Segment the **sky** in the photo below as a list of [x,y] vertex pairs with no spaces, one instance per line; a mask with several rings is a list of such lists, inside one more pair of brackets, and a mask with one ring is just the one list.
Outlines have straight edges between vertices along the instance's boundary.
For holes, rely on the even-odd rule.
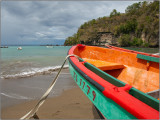
[[1,4],[1,45],[35,45],[58,44],[62,45],[67,37],[71,36],[75,33],[76,33],[78,29],[83,23],[93,19],[97,19],[97,18],[105,16],[109,16],[113,9],[115,9],[119,12],[124,13],[127,6],[131,5],[138,1],[2,1]]

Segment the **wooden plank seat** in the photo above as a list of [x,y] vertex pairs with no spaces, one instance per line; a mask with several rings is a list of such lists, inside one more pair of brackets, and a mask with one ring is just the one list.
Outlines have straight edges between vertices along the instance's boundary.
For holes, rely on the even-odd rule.
[[93,59],[83,58],[83,61],[84,59],[87,63],[88,62],[93,65],[102,70],[108,70],[121,69],[125,68],[125,66],[121,64],[109,62],[104,61],[100,60]]

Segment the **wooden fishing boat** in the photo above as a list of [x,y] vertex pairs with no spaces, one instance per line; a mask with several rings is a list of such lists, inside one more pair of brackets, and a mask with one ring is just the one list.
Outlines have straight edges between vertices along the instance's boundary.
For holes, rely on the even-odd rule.
[[123,49],[117,47],[109,46],[106,48],[97,47],[93,46],[87,46],[79,44],[73,47],[68,51],[68,56],[73,54],[79,56],[80,58],[73,56],[69,56],[69,66],[70,72],[75,81],[84,93],[92,102],[105,118],[110,119],[159,119],[159,102],[158,97],[159,95],[155,98],[147,94],[150,93],[159,93],[159,77],[159,56],[146,54],[146,53],[137,52]]

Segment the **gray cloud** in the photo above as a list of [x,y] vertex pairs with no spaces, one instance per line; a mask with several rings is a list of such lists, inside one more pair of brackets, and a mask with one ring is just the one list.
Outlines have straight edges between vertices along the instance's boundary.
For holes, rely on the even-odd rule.
[[117,9],[118,12],[124,13],[127,6],[132,4],[136,1],[80,1],[28,1],[2,1],[1,4],[1,31],[2,36],[1,43],[4,44],[43,44],[48,42],[52,44],[58,41],[64,42],[64,41],[67,37],[72,35],[77,32],[79,26],[85,22],[92,19],[97,19],[98,17],[109,16],[110,12],[114,9]]

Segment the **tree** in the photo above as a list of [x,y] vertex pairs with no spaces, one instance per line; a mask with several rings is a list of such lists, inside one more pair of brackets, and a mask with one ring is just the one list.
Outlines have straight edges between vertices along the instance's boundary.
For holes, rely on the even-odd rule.
[[110,17],[117,16],[121,15],[119,14],[121,13],[116,11],[118,10],[114,9],[113,10],[110,14]]
[[127,7],[125,11],[126,13],[130,15],[137,14],[140,12],[138,11],[141,7],[141,2],[138,3],[135,3],[130,6]]
[[126,34],[123,34],[118,40],[118,41],[120,45],[120,46],[125,47],[127,47],[131,45],[131,39],[130,35]]

